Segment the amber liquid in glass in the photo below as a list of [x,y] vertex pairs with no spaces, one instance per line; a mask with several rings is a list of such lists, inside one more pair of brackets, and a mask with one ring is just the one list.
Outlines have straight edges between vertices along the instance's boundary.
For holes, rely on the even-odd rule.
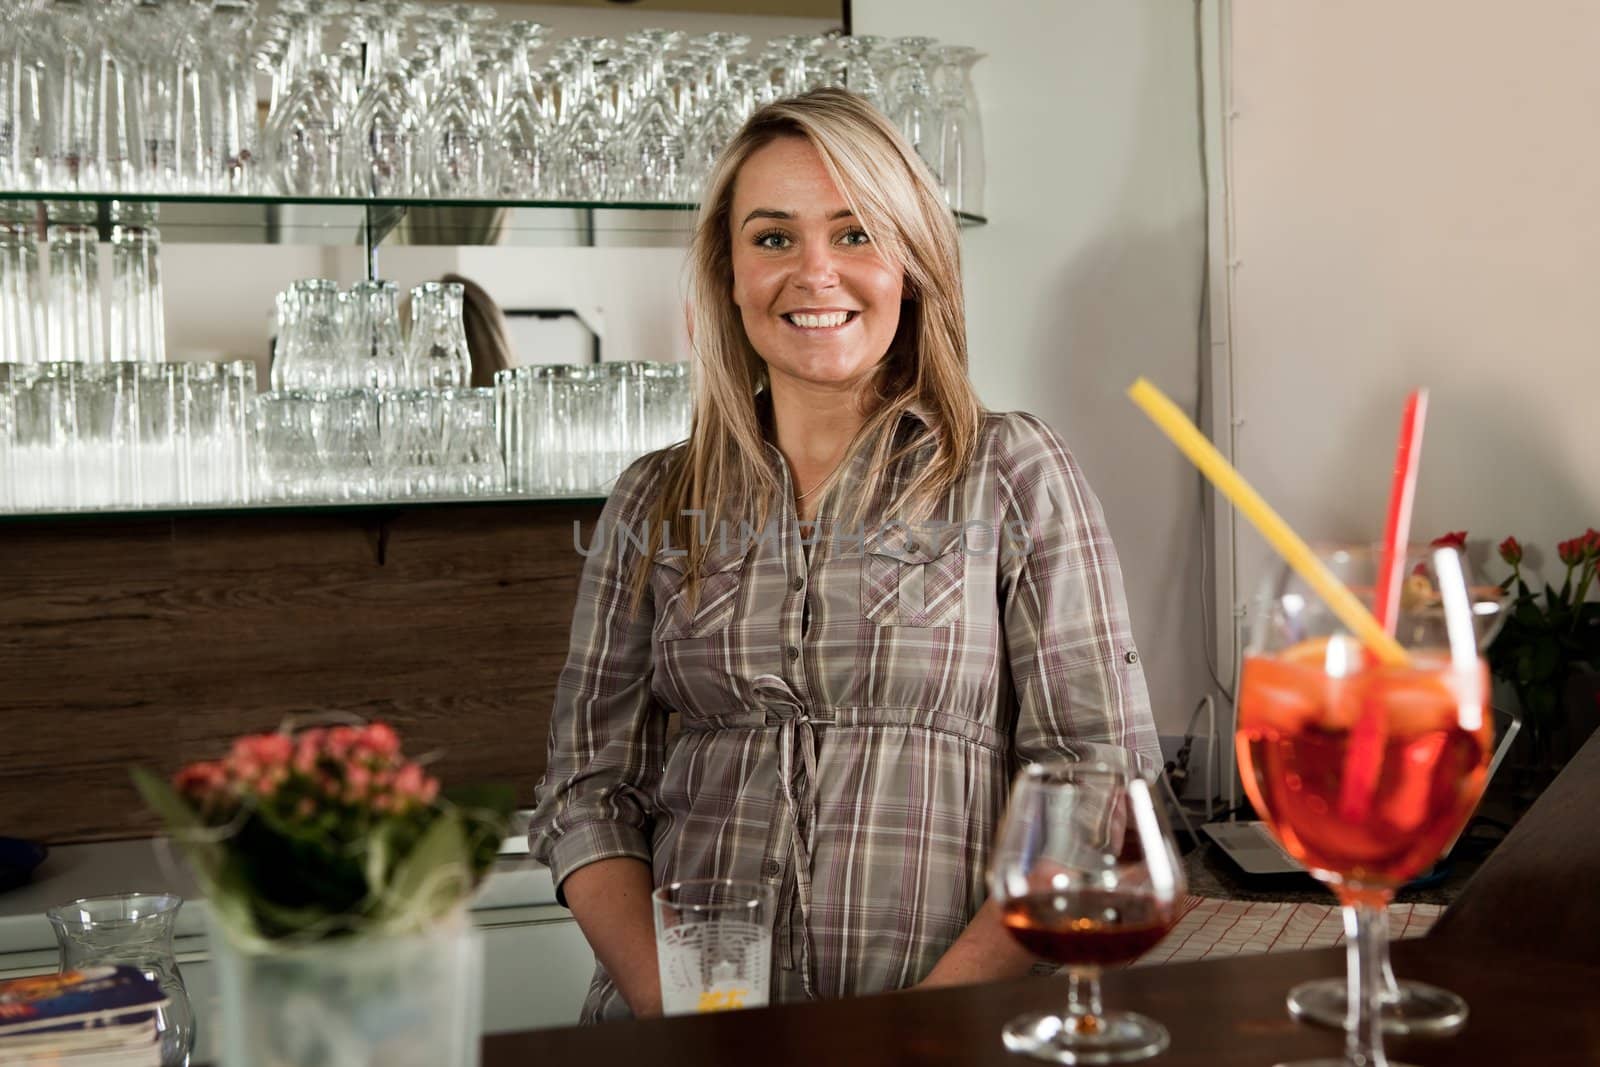
[[1299,646],[1276,658],[1248,657],[1243,667],[1237,745],[1241,776],[1250,800],[1287,851],[1307,867],[1348,885],[1393,888],[1421,873],[1434,863],[1460,832],[1482,795],[1493,742],[1486,672],[1481,662],[1466,671],[1446,666],[1383,667],[1358,664],[1346,677],[1335,677],[1324,665],[1320,641],[1315,647]]
[[1152,948],[1170,930],[1176,918],[1174,909],[1144,894],[1089,890],[1032,894],[1007,900],[1002,912],[1002,923],[1021,945],[1036,956],[1061,964],[1115,965],[1131,962]]

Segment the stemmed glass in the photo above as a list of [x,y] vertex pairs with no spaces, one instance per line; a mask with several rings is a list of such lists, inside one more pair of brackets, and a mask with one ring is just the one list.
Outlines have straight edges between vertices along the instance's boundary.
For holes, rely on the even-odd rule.
[[940,107],[939,125],[938,173],[943,184],[946,201],[953,210],[981,213],[984,181],[984,160],[980,120],[970,80],[971,68],[984,56],[977,49],[965,46],[944,46],[935,50],[934,82]]
[[842,84],[846,88],[867,100],[881,111],[887,112],[887,102],[882,84],[876,73],[873,62],[874,57],[884,43],[881,37],[868,35],[842,37],[839,42],[839,47],[844,57]]
[[339,186],[338,169],[342,132],[346,116],[340,94],[339,78],[329,68],[322,53],[323,19],[346,10],[341,0],[300,0],[303,10],[289,14],[290,47],[276,110],[268,116],[263,142],[270,158],[278,193],[303,196],[337,193]]
[[572,37],[562,46],[562,58],[570,63],[570,74],[562,89],[562,125],[558,135],[558,157],[564,161],[565,171],[562,177],[562,186],[566,196],[576,200],[604,200],[609,186],[607,151],[609,124],[604,114],[595,81],[594,60],[609,55],[614,45],[608,39],[591,37]]
[[373,0],[363,6],[368,37],[366,44],[366,79],[345,129],[342,142],[341,175],[352,195],[405,196],[412,193],[419,147],[419,112],[411,93],[410,80],[400,61],[398,42],[401,22],[420,13],[420,6],[403,0]]
[[896,38],[892,52],[895,65],[889,89],[889,116],[935,175],[940,177],[940,107],[933,90],[927,68],[928,50],[936,44],[934,38],[910,36]]
[[424,123],[424,160],[431,192],[436,196],[470,198],[485,195],[489,175],[490,157],[494,136],[494,121],[472,60],[471,23],[493,18],[492,10],[463,4],[449,4],[438,22],[453,35],[443,54],[443,66],[437,91],[430,99],[427,119]]
[[1032,954],[1069,968],[1068,1004],[1062,1014],[1027,1014],[1008,1022],[1001,1035],[1008,1050],[1068,1065],[1125,1063],[1154,1056],[1167,1047],[1170,1038],[1161,1023],[1133,1013],[1104,1011],[1099,984],[1100,967],[1130,963],[1159,942],[1175,923],[1186,889],[1184,872],[1151,783],[1155,768],[1126,750],[1106,745],[1073,743],[1060,761],[1030,765],[1018,775],[990,865],[990,892],[1001,907],[1004,926]]
[[[1397,981],[1390,959],[1387,912],[1378,910],[1376,945],[1383,986],[1380,1013],[1383,1032],[1398,1035],[1428,1034],[1445,1035],[1459,1030],[1467,1020],[1468,1006],[1460,996],[1442,988],[1415,981]],[[1447,643],[1440,583],[1430,546],[1415,545],[1408,547],[1402,596],[1402,637],[1412,645]],[[1293,987],[1287,999],[1291,1014],[1302,1020],[1341,1029],[1348,1013],[1348,988],[1343,978],[1316,979]],[[1467,576],[1475,642],[1481,654],[1492,641],[1505,619],[1506,591],[1478,576],[1465,556],[1458,555],[1463,572]],[[1496,758],[1506,750],[1521,725],[1515,720],[1497,744]],[[1454,841],[1442,851],[1448,855]]]
[[663,30],[644,30],[631,36],[628,41],[637,48],[643,67],[643,78],[633,117],[620,132],[626,161],[625,173],[630,180],[632,198],[643,201],[671,201],[680,197],[684,184],[684,173],[688,156],[688,142],[664,73],[665,53],[682,39],[682,33]]
[[[1435,554],[1437,624],[1417,625],[1416,610],[1402,603],[1395,637],[1410,654],[1404,666],[1376,662],[1296,574],[1283,568],[1269,586],[1240,682],[1236,743],[1241,777],[1251,802],[1283,847],[1338,896],[1345,915],[1349,996],[1344,1060],[1315,1061],[1316,1067],[1381,1067],[1383,986],[1377,914],[1387,907],[1397,888],[1430,866],[1459,834],[1483,794],[1492,747],[1487,668],[1477,653],[1469,596],[1458,555],[1446,548]],[[1323,550],[1323,564],[1355,594],[1371,600],[1381,555],[1366,545]]]
[[699,40],[710,60],[710,74],[706,106],[699,114],[689,144],[690,156],[688,166],[691,182],[697,184],[704,181],[723,149],[738,131],[745,119],[744,104],[730,78],[729,61],[749,44],[749,37],[730,33],[713,32],[705,35]]
[[511,63],[496,109],[495,173],[498,192],[505,196],[531,198],[542,192],[550,178],[552,131],[537,92],[537,83],[529,61],[530,54],[539,46],[544,30],[538,22],[514,21],[507,26]]

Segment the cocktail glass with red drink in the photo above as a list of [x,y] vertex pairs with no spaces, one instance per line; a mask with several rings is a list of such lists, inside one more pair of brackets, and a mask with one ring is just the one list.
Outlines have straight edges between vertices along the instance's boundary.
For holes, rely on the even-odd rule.
[[[1344,909],[1349,989],[1345,1059],[1327,1063],[1382,1067],[1382,961],[1378,912],[1389,904],[1397,888],[1430,867],[1459,834],[1482,796],[1493,746],[1487,667],[1477,653],[1471,606],[1458,556],[1446,548],[1435,558],[1441,627],[1396,627],[1408,662],[1381,662],[1358,642],[1295,572],[1285,567],[1272,582],[1241,677],[1236,742],[1241,778],[1251,802],[1284,848],[1334,891]],[[1324,565],[1355,594],[1373,587],[1379,555],[1364,546],[1320,552]]]

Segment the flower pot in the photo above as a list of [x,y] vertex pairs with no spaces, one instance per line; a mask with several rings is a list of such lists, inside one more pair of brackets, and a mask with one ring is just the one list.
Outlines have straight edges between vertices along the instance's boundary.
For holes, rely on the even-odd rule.
[[481,934],[460,914],[417,936],[347,937],[257,952],[237,945],[213,919],[210,934],[221,1004],[219,1043],[222,1067],[476,1067],[481,1030],[483,965]]

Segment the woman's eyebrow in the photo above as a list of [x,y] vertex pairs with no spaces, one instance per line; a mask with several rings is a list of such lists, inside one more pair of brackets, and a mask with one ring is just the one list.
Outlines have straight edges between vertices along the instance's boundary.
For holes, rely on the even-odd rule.
[[[758,208],[751,211],[741,223],[741,229],[755,219],[771,219],[787,221],[791,221],[795,219],[794,213],[777,209],[767,208]],[[828,221],[832,221],[855,216],[854,212],[848,208],[844,208],[830,215]]]

